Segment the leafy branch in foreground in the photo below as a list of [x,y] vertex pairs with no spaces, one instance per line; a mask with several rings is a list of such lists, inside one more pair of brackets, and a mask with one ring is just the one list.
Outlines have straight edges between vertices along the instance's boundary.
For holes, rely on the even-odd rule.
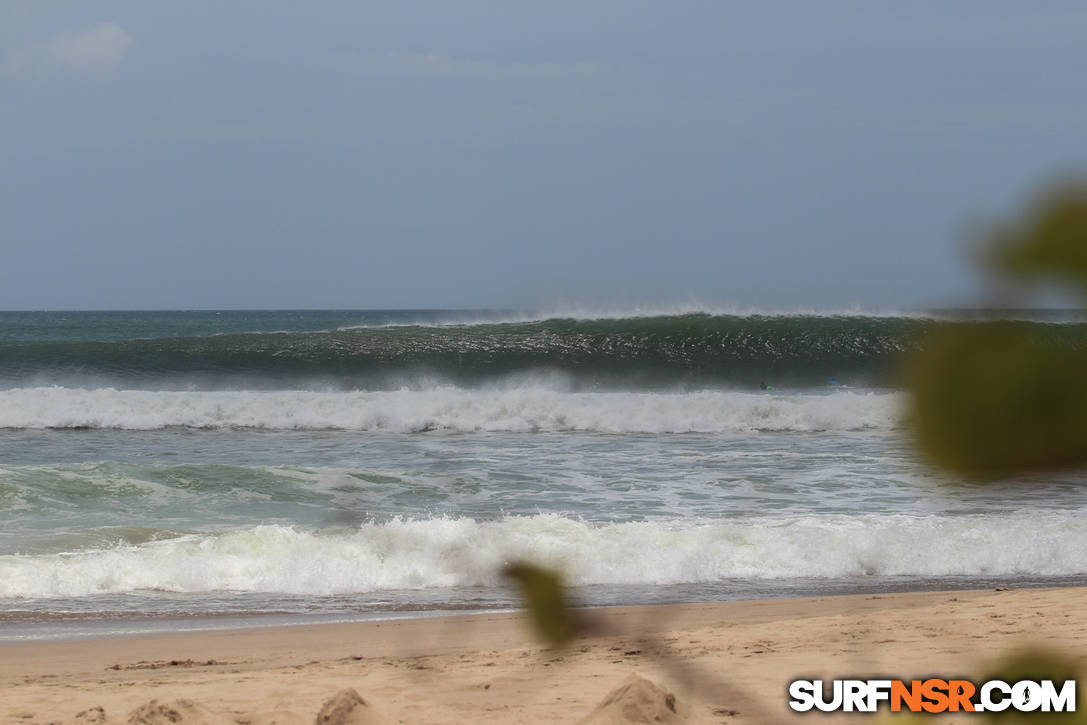
[[[913,395],[912,422],[921,449],[935,464],[961,474],[999,478],[1035,470],[1087,465],[1087,338],[1062,343],[1045,334],[1044,326],[1007,322],[953,325],[930,336],[906,366],[906,382]],[[991,232],[983,258],[996,274],[1016,283],[1042,278],[1054,282],[1073,282],[1087,296],[1087,181],[1059,186],[1026,210],[1017,223],[1006,224]]]

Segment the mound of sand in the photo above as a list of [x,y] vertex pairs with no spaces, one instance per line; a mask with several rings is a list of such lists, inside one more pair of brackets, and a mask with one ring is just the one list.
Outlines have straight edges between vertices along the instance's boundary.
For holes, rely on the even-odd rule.
[[687,721],[678,710],[675,696],[652,682],[636,675],[630,675],[621,685],[609,693],[589,715],[579,721],[577,725],[625,725],[647,723],[678,724]]
[[75,714],[74,722],[78,725],[102,725],[112,722],[106,715],[105,711],[101,706],[96,706]]
[[227,715],[216,712],[196,702],[185,699],[178,699],[171,702],[161,702],[153,699],[131,712],[128,719],[128,725],[235,725],[235,719]]
[[348,688],[341,691],[325,702],[316,718],[315,725],[380,725],[384,722],[374,711],[373,707],[352,688]]
[[[219,712],[189,699],[179,699],[167,702],[154,699],[131,711],[127,719],[127,725],[305,725],[310,721],[291,710],[276,710],[241,713]],[[316,725],[384,725],[384,720],[374,711],[373,707],[354,690],[349,688],[339,692],[324,703],[315,720]],[[109,718],[102,707],[93,707],[77,714],[73,720],[73,725],[121,725],[119,721]]]

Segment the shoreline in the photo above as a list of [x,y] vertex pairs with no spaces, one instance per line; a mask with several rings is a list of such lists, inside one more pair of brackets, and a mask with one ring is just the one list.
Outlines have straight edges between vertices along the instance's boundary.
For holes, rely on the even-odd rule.
[[[757,722],[760,707],[789,719],[784,688],[790,679],[813,676],[976,674],[1002,652],[1027,644],[1055,645],[1075,656],[1087,657],[1087,615],[1082,606],[1083,586],[1008,590],[959,590],[885,594],[863,594],[586,609],[607,634],[580,640],[564,650],[543,649],[532,638],[521,613],[488,613],[330,624],[313,624],[55,641],[0,643],[0,719],[25,723],[73,722],[77,713],[101,706],[107,719],[119,722],[149,700],[189,699],[233,722],[311,722],[323,702],[345,687],[353,687],[389,722],[578,722],[632,672],[674,691],[688,722]],[[716,702],[713,681],[724,676],[743,695]],[[676,678],[677,666],[694,675]]]
[[[196,634],[236,630],[341,624],[356,624],[413,619],[430,619],[518,612],[519,598],[512,595],[509,602],[481,608],[466,607],[402,609],[384,608],[313,612],[271,611],[162,612],[89,611],[83,614],[27,610],[0,611],[0,646],[23,642],[57,642],[149,636],[174,632]],[[603,586],[575,587],[571,591],[574,608],[589,610],[640,607],[659,607],[785,599],[807,599],[845,596],[905,594],[985,590],[1003,587],[1014,589],[1049,589],[1087,586],[1087,575],[1048,575],[1043,576],[939,577],[927,578],[909,577],[900,582],[890,578],[859,583],[855,580],[820,580],[801,585],[791,584],[775,588],[765,585],[754,587],[748,582],[729,582],[717,591],[690,592],[682,586],[670,587],[677,595],[657,601],[641,599],[631,604],[615,604],[616,596],[599,598],[579,596],[580,589],[599,592]]]

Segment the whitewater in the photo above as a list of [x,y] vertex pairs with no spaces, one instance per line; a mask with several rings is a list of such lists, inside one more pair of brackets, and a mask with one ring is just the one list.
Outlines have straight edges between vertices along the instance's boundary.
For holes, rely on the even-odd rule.
[[58,598],[146,591],[169,593],[253,592],[321,596],[374,593],[389,590],[500,586],[502,566],[512,559],[529,559],[562,570],[571,585],[583,587],[597,584],[662,585],[715,582],[735,578],[772,579],[963,575],[1076,575],[1087,552],[1087,521],[1066,512],[1040,512],[968,517],[879,515],[774,517],[738,522],[670,520],[597,525],[553,514],[507,517],[492,521],[457,518],[437,518],[367,523],[348,533],[318,534],[276,525],[259,526],[217,535],[180,535],[162,540],[46,555],[0,557],[0,598]]
[[0,428],[107,428],[141,430],[171,427],[381,431],[416,432],[434,430],[465,431],[594,431],[608,433],[683,433],[687,432],[856,430],[868,428],[891,429],[903,423],[901,393],[769,394],[717,391],[690,393],[571,393],[542,388],[467,390],[446,386],[428,390],[326,393],[307,391],[253,392],[174,392],[50,387],[0,391]]
[[[212,626],[215,621],[362,617],[514,607],[518,599],[500,574],[510,560],[531,560],[563,571],[576,601],[593,605],[992,585],[1040,585],[1087,580],[1087,481],[1081,472],[1039,475],[990,484],[956,482],[928,466],[913,447],[908,394],[899,387],[899,368],[934,326],[983,323],[971,316],[859,311],[776,313],[697,308],[608,312],[576,310],[553,316],[517,312],[367,311],[0,313],[0,640]],[[1087,343],[1082,314],[1006,315],[1050,344],[1079,349]]]

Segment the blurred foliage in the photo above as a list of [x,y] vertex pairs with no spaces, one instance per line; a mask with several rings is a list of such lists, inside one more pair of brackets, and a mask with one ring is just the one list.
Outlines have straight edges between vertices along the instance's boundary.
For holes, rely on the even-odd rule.
[[1087,350],[1073,349],[1046,342],[1020,323],[963,324],[934,333],[925,341],[923,351],[914,357],[908,370],[908,384],[913,393],[913,425],[922,450],[937,464],[962,474],[1004,476],[1030,470],[1063,467],[1087,463]]
[[[906,381],[913,394],[913,427],[922,450],[933,462],[960,474],[1001,477],[1029,471],[1087,464],[1087,340],[1079,347],[1055,344],[1021,324],[1008,322],[957,325],[932,334],[906,366]],[[1077,283],[1087,295],[1087,182],[1059,186],[1027,210],[1018,223],[998,227],[988,240],[986,259],[996,272],[1016,281],[1038,278]]]
[[[1051,680],[1059,687],[1067,680],[1077,679],[1079,667],[1075,659],[1059,651],[1034,647],[1011,653],[1000,660],[977,681],[981,682],[995,679],[1010,683],[1025,680],[1038,681]],[[1008,725],[1015,723],[1087,723],[1087,709],[1079,706],[1079,697],[1081,693],[1077,691],[1077,711],[1072,713],[1020,712],[1010,709],[997,713],[988,713],[987,720]]]
[[1087,180],[1076,180],[1056,186],[1027,209],[1018,224],[1000,226],[992,232],[987,256],[989,264],[998,272],[1018,279],[1048,278],[1075,283],[1087,292]]
[[542,639],[553,646],[562,646],[570,642],[579,632],[574,611],[567,606],[565,590],[560,573],[526,562],[515,562],[506,566],[503,571],[504,575],[518,584],[521,588],[525,604],[535,630]]

